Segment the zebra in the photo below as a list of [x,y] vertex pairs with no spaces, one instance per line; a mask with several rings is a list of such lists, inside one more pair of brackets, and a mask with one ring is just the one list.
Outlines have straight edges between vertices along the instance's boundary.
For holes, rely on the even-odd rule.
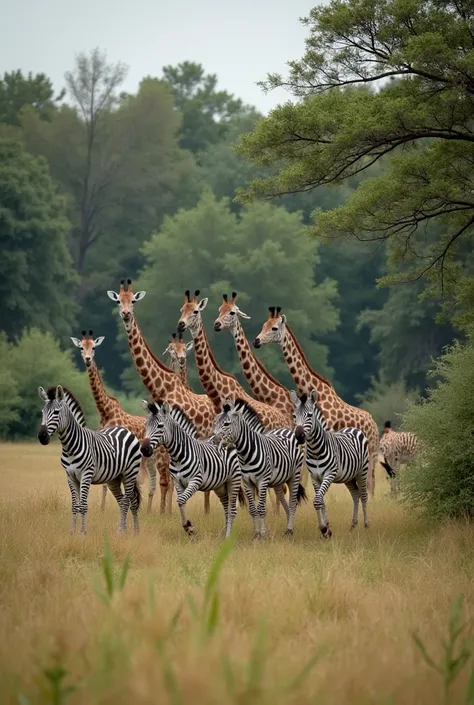
[[229,536],[237,513],[237,498],[244,505],[244,497],[241,486],[241,473],[236,451],[232,448],[219,449],[211,439],[197,439],[194,425],[181,408],[175,405],[171,408],[167,401],[149,402],[142,400],[143,408],[149,412],[146,424],[145,437],[141,445],[141,452],[146,457],[150,457],[157,445],[162,444],[168,452],[170,457],[169,471],[175,485],[178,505],[181,515],[183,529],[191,537],[194,533],[194,527],[186,515],[185,507],[187,502],[196,492],[213,490],[223,505],[225,517],[225,537]]
[[322,538],[330,538],[332,534],[327,518],[324,496],[332,483],[342,483],[346,485],[353,499],[353,514],[351,530],[358,524],[359,498],[362,503],[365,528],[369,526],[367,508],[368,493],[367,489],[369,458],[368,442],[366,434],[362,430],[352,427],[343,428],[335,432],[328,430],[326,419],[317,405],[318,393],[313,389],[309,397],[304,393],[299,399],[294,389],[289,393],[294,406],[295,434],[302,444],[306,441],[307,448],[306,461],[315,492],[314,505],[317,515]]
[[415,458],[418,451],[418,440],[415,434],[411,432],[397,432],[391,430],[391,421],[386,421],[384,427],[384,432],[380,440],[379,449],[379,462],[386,471],[390,479],[391,489],[391,494],[394,495],[398,493],[399,470],[401,465],[412,462]]
[[[293,535],[296,507],[306,496],[305,489],[300,483],[301,471],[304,461],[304,452],[295,435],[294,431],[284,428],[266,431],[258,414],[242,399],[227,399],[223,401],[222,412],[216,416],[213,432],[216,439],[222,444],[232,444],[236,449],[242,473],[242,477],[252,519],[254,532],[253,538],[257,539],[265,535],[266,503],[267,490],[272,486],[287,515],[287,527],[284,535]],[[284,484],[289,487],[289,507],[284,495]],[[255,507],[254,488],[258,491],[258,503]],[[258,516],[261,523],[260,530],[258,526]]]
[[[69,390],[60,385],[47,388],[46,392],[42,386],[38,388],[39,397],[44,403],[42,414],[42,422],[37,434],[38,439],[42,445],[47,445],[53,435],[57,432],[62,446],[61,463],[66,472],[72,500],[72,514],[71,533],[75,534],[77,514],[81,514],[81,533],[86,534],[87,499],[91,484],[107,484],[120,507],[119,534],[126,530],[128,509],[130,504],[133,520],[135,533],[139,533],[138,513],[141,497],[138,481],[138,474],[142,458],[138,438],[128,430],[120,426],[111,426],[96,431],[86,427],[82,410],[78,402]],[[123,481],[124,493],[120,487]]]

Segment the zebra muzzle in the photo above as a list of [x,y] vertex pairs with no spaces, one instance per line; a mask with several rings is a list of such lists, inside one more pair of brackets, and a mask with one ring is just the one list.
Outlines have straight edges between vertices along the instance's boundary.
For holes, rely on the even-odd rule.
[[141,446],[141,451],[143,456],[148,458],[152,456],[153,452],[153,450],[150,439],[146,438],[142,441]]
[[304,430],[302,426],[297,426],[294,431],[297,442],[301,445],[305,443],[306,439],[306,435]]
[[37,435],[38,439],[42,445],[48,445],[50,441],[50,437],[48,433],[47,429],[45,425],[41,425],[38,431]]

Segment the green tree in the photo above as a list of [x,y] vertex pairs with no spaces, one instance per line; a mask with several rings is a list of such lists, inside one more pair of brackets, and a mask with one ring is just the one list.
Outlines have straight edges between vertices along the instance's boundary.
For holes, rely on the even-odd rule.
[[17,140],[0,139],[0,293],[2,301],[0,316],[0,327],[11,340],[19,335],[24,327],[35,325],[61,336],[68,335],[77,312],[74,297],[77,281],[68,247],[69,222],[67,218],[64,199],[59,196],[49,174],[46,160],[30,155]]
[[[332,303],[336,293],[335,283],[327,279],[317,284],[314,280],[314,268],[318,259],[318,246],[302,226],[300,216],[269,204],[255,204],[245,208],[239,218],[230,211],[227,199],[218,200],[207,190],[196,207],[166,219],[161,230],[144,246],[145,266],[134,288],[147,290],[147,297],[135,308],[144,333],[153,350],[159,355],[164,350],[171,333],[175,330],[185,289],[200,288],[202,297],[209,297],[209,304],[204,313],[204,325],[219,364],[245,383],[231,336],[223,333],[215,334],[212,326],[222,299],[222,293],[237,290],[242,309],[253,318],[244,325],[249,340],[256,335],[267,316],[267,305],[278,304],[283,306],[310,360],[322,374],[329,375],[331,371],[327,364],[327,348],[319,341],[323,334],[337,325],[338,315]],[[261,356],[271,372],[288,385],[293,385],[281,355],[268,345]],[[134,370],[126,375],[127,385],[143,391]],[[191,379],[196,390],[201,387],[191,366]]]
[[71,350],[61,350],[59,344],[51,334],[34,328],[26,330],[16,343],[7,344],[5,340],[0,339],[0,368],[7,373],[14,386],[9,397],[11,406],[4,417],[4,409],[0,409],[0,427],[7,426],[7,437],[11,440],[18,438],[33,438],[41,422],[41,401],[38,397],[38,386],[44,387],[61,384],[69,389],[78,398],[86,417],[86,424],[92,428],[98,428],[98,418],[86,373],[78,371],[73,363]]
[[26,107],[31,107],[41,119],[49,120],[57,107],[58,102],[64,98],[65,93],[64,89],[56,97],[51,81],[42,73],[34,75],[30,72],[25,78],[21,70],[11,72],[5,72],[3,77],[0,81],[0,122],[14,126],[20,126],[21,111]]
[[421,390],[425,388],[427,372],[432,365],[432,360],[440,355],[444,347],[452,341],[455,331],[449,322],[437,323],[436,318],[441,303],[439,299],[431,298],[419,300],[423,290],[423,282],[391,288],[387,299],[383,307],[377,310],[366,310],[361,313],[358,320],[358,330],[367,326],[370,331],[370,341],[379,348],[379,374],[389,383],[394,383],[401,378],[405,382],[408,388]]
[[[260,122],[253,134],[243,137],[239,150],[256,164],[265,167],[279,166],[276,174],[253,182],[239,197],[244,200],[281,193],[310,190],[323,185],[335,184],[362,172],[385,157],[385,171],[364,181],[343,206],[317,215],[315,232],[324,239],[348,235],[360,240],[389,241],[390,271],[384,282],[432,276],[437,286],[445,283],[451,261],[462,261],[464,242],[474,231],[473,163],[474,159],[474,134],[472,130],[474,114],[474,46],[472,30],[472,2],[444,0],[334,0],[328,5],[315,6],[304,21],[310,30],[303,59],[291,62],[289,77],[269,76],[265,88],[284,85],[304,100],[279,106]],[[432,221],[437,231],[426,229]]]
[[357,402],[360,407],[368,411],[373,417],[378,424],[380,433],[382,433],[383,425],[387,419],[391,421],[393,430],[399,430],[402,423],[402,416],[407,410],[410,403],[416,403],[419,399],[419,394],[412,390],[408,390],[405,381],[402,379],[390,382],[383,378],[373,378],[369,390],[363,395],[357,395]]
[[225,135],[229,121],[233,116],[241,113],[244,108],[241,100],[237,99],[226,91],[217,90],[217,76],[213,74],[206,74],[202,65],[194,62],[185,61],[175,66],[163,66],[163,75],[169,86],[176,106],[182,115],[182,123],[180,129],[180,143],[183,148],[197,154],[210,145],[218,143]]
[[407,501],[413,506],[423,508],[430,517],[474,517],[474,426],[473,419],[474,397],[474,344],[471,336],[465,345],[456,342],[439,358],[431,375],[439,379],[435,386],[429,390],[427,399],[420,404],[410,406],[404,418],[403,427],[416,433],[421,443],[421,452],[417,463],[401,476],[402,488]]

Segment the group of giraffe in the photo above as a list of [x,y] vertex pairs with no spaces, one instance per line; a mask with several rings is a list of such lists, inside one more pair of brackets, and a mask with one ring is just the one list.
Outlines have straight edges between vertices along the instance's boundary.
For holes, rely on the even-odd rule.
[[[285,427],[294,428],[294,407],[289,390],[276,380],[256,357],[246,336],[240,319],[250,319],[236,304],[237,293],[233,292],[231,298],[224,294],[214,325],[216,333],[227,329],[231,332],[243,371],[253,395],[247,394],[235,377],[220,368],[211,350],[203,323],[202,314],[208,303],[207,297],[198,301],[199,289],[191,297],[190,290],[186,291],[177,326],[177,332],[172,337],[164,353],[169,356],[169,366],[161,361],[151,350],[138,324],[135,313],[135,304],[146,296],[146,291],[133,292],[132,281],[121,280],[119,291],[107,291],[109,298],[116,303],[126,332],[130,351],[140,377],[153,400],[166,400],[169,404],[179,406],[189,417],[197,429],[198,437],[207,439],[212,434],[215,416],[222,411],[222,399],[244,399],[260,417],[267,430]],[[331,431],[350,426],[360,428],[367,436],[369,447],[369,490],[373,497],[375,486],[375,466],[379,449],[378,425],[368,412],[350,405],[338,396],[332,385],[312,368],[280,307],[270,307],[268,317],[252,345],[256,349],[271,342],[280,345],[283,355],[300,395],[310,395],[313,390],[317,390],[320,407]],[[73,343],[79,347],[88,372],[91,388],[100,417],[100,428],[110,425],[121,425],[130,430],[142,441],[145,431],[145,417],[128,415],[121,407],[118,401],[107,393],[95,361],[95,348],[103,342],[104,337],[94,338],[91,330],[88,335],[83,331],[82,339],[72,338]],[[147,467],[149,480],[148,510],[151,510],[158,472],[160,488],[160,513],[171,513],[173,486],[169,472],[169,456],[162,447],[158,447],[150,460],[143,459],[140,474],[140,483],[144,481]],[[190,388],[187,377],[186,356],[193,347],[197,370],[205,393],[197,394]],[[210,493],[206,491],[204,499],[205,513],[210,509]],[[188,344],[182,339],[186,329],[191,333],[192,339]],[[102,499],[104,509],[107,489],[104,485]],[[279,502],[273,499],[274,511],[278,512]]]

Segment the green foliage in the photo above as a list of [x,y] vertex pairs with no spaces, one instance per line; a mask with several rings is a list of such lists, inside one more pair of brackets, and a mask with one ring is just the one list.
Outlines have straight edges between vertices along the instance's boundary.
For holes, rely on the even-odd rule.
[[379,427],[380,433],[386,420],[391,420],[393,430],[399,430],[399,426],[401,422],[400,418],[406,411],[410,402],[415,403],[419,398],[417,392],[408,390],[404,380],[400,380],[389,382],[384,379],[372,379],[371,386],[365,395],[358,395],[358,405],[369,412],[375,420]]
[[217,91],[217,76],[213,74],[206,74],[202,65],[189,61],[185,61],[176,66],[164,66],[163,75],[170,88],[176,106],[183,116],[180,132],[180,143],[183,148],[197,154],[211,145],[218,143],[225,135],[229,119],[243,110],[242,100],[237,99],[226,91]]
[[415,432],[421,442],[422,446],[418,461],[410,467],[410,471],[401,476],[402,488],[408,502],[424,509],[433,517],[451,517],[474,516],[474,426],[473,419],[474,397],[474,342],[471,336],[465,346],[456,341],[436,362],[430,377],[437,378],[436,385],[428,391],[428,398],[418,405],[410,404],[402,427]]
[[97,428],[98,420],[92,396],[90,392],[87,376],[76,369],[72,361],[72,350],[62,351],[51,334],[37,329],[26,330],[16,344],[0,341],[0,367],[10,378],[12,385],[11,397],[3,402],[6,407],[4,417],[2,408],[0,412],[1,423],[8,439],[34,437],[41,420],[41,401],[38,397],[38,386],[45,387],[60,384],[70,389],[81,405],[85,415],[87,425],[92,428]]
[[376,310],[365,309],[358,317],[358,330],[366,326],[370,331],[370,341],[379,348],[378,358],[380,375],[389,383],[395,383],[400,379],[404,380],[408,389],[423,389],[427,373],[432,364],[432,359],[439,356],[444,346],[451,342],[455,332],[451,324],[446,320],[442,323],[436,323],[436,317],[440,310],[441,300],[434,298],[420,298],[424,290],[423,281],[415,284],[398,286],[390,289],[387,299],[383,307]]
[[[298,215],[267,204],[255,204],[245,209],[239,219],[230,212],[227,200],[217,201],[211,193],[205,192],[197,206],[165,220],[163,227],[144,247],[146,264],[134,288],[147,290],[147,297],[135,307],[138,319],[151,348],[160,354],[176,327],[185,290],[199,288],[202,296],[210,299],[203,316],[204,325],[217,359],[224,369],[237,375],[243,381],[240,364],[232,338],[228,333],[214,333],[212,325],[222,300],[222,292],[238,291],[241,308],[253,319],[244,325],[249,340],[256,335],[267,315],[267,306],[281,302],[310,360],[322,374],[330,374],[326,363],[327,349],[317,338],[337,325],[337,313],[332,303],[336,290],[334,282],[327,279],[317,285],[314,280],[314,268],[318,261],[317,243],[308,237]],[[261,357],[272,373],[288,384],[292,382],[281,354],[268,345]],[[191,369],[190,377],[196,385],[195,371]]]
[[[441,678],[443,685],[443,704],[448,705],[450,702],[452,686],[467,664],[473,660],[474,650],[474,637],[471,620],[467,621],[463,620],[464,597],[460,595],[451,607],[449,617],[447,638],[442,640],[442,657],[438,663],[429,653],[428,649],[418,634],[413,634],[414,641],[425,661]],[[471,665],[471,675],[466,694],[466,704],[471,705],[474,698],[474,666]]]
[[[327,213],[316,211],[315,233],[324,240],[347,235],[362,240],[389,241],[391,270],[383,283],[429,276],[435,289],[447,282],[452,261],[462,262],[464,243],[474,233],[474,209],[472,171],[474,152],[472,86],[474,82],[474,50],[472,40],[472,6],[464,0],[458,3],[393,0],[334,0],[328,5],[317,5],[304,21],[310,32],[302,60],[291,62],[288,80],[271,74],[264,87],[287,86],[302,101],[280,105],[258,124],[253,134],[244,136],[238,149],[254,163],[265,168],[277,167],[277,173],[255,181],[239,194],[240,200],[311,189],[330,184],[338,184],[383,160],[384,171],[365,181],[346,203]],[[386,78],[377,91],[371,90],[372,84]],[[436,224],[436,233],[429,229],[432,222]]]
[[30,72],[25,78],[21,70],[6,72],[0,82],[0,123],[16,126],[20,126],[20,118],[23,108],[29,106],[36,112],[41,119],[49,120],[57,106],[58,102],[64,97],[64,90],[55,98],[52,82],[42,73],[34,75]]
[[114,570],[114,560],[110,544],[106,537],[104,548],[104,555],[102,561],[102,567],[104,582],[104,588],[97,585],[95,587],[96,594],[103,604],[111,606],[115,595],[123,591],[125,586],[131,561],[131,554],[127,553],[123,562],[118,571]]
[[2,303],[0,318],[0,327],[10,339],[15,338],[26,327],[34,325],[59,335],[65,335],[69,332],[77,310],[73,299],[77,282],[68,248],[69,224],[63,199],[58,195],[49,175],[46,162],[27,153],[19,142],[7,139],[0,139],[0,246],[1,250],[0,269],[0,292]]

